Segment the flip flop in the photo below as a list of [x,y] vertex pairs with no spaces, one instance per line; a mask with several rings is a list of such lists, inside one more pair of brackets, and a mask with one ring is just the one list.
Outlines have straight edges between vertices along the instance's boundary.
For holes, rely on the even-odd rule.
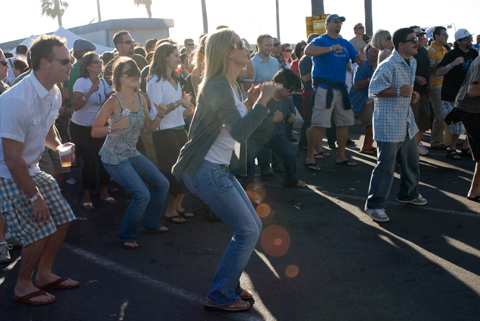
[[255,302],[255,300],[252,294],[248,291],[244,289],[242,289],[240,294],[240,298],[245,301],[249,302],[253,305]]
[[183,224],[189,221],[185,219],[185,218],[179,215],[175,215],[177,216],[170,216],[172,217],[165,216],[166,219],[171,222],[175,224]]
[[376,156],[377,155],[377,151],[374,147],[373,149],[362,149],[360,152],[360,153],[368,155]]
[[38,306],[47,305],[55,303],[56,299],[54,297],[51,301],[39,302],[33,301],[32,299],[48,294],[48,293],[42,290],[38,290],[24,296],[14,296],[14,301],[19,304],[22,304],[34,306]]
[[[76,281],[66,278],[60,278],[56,280],[47,284],[38,287],[41,289],[45,291],[59,290],[74,289],[79,287],[80,283]],[[71,285],[67,284],[65,284],[65,282],[70,280],[71,281],[73,281],[77,283]]]
[[177,210],[177,212],[178,214],[187,218],[190,218],[195,216],[195,214],[191,212],[187,212],[184,210]]
[[315,172],[321,171],[321,170],[316,163],[317,162],[312,162],[314,163],[304,163],[304,166],[308,169],[312,171],[317,171]]
[[472,197],[468,197],[467,195],[467,199],[474,202],[480,203],[480,194],[479,196]]
[[358,163],[355,161],[351,159],[347,159],[342,161],[338,161],[337,160],[336,165],[342,166],[353,167],[358,166]]
[[104,201],[106,203],[110,204],[114,204],[116,203],[116,199],[110,196],[107,197],[102,199],[102,201]]
[[[136,250],[140,248],[142,246],[135,241],[122,241],[121,244],[122,247],[127,250]],[[133,243],[136,243],[136,245],[131,244]]]
[[93,210],[95,209],[93,203],[91,202],[82,202],[82,207],[87,210]]

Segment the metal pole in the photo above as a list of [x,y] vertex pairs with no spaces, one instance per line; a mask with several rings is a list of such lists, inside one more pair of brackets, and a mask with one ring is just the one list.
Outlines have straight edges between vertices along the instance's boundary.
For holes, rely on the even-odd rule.
[[280,42],[280,24],[279,7],[279,0],[276,0],[276,20],[277,34],[277,38]]
[[207,34],[208,32],[208,19],[207,15],[206,0],[201,0],[202,10],[203,26],[203,30],[204,34]]
[[322,0],[311,0],[312,14],[312,16],[317,16],[325,14],[324,5],[324,1]]
[[101,22],[102,20],[101,15],[100,0],[97,0],[97,8],[98,18],[98,22]]
[[366,34],[370,37],[372,37],[373,33],[373,27],[372,8],[372,0],[365,0],[365,18]]

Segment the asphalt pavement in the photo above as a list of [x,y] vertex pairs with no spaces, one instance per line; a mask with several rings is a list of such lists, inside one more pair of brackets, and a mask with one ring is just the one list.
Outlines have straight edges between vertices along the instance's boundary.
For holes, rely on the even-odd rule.
[[13,251],[16,261],[3,269],[0,275],[0,321],[218,321],[222,320],[337,321],[480,321],[480,205],[465,198],[473,170],[473,161],[467,158],[458,161],[448,160],[441,151],[421,159],[421,178],[420,191],[429,201],[429,206],[421,208],[401,205],[394,201],[400,180],[396,177],[387,211],[392,221],[382,225],[372,222],[362,210],[375,157],[358,154],[358,148],[349,151],[360,164],[354,168],[335,165],[334,155],[320,163],[322,170],[317,173],[307,171],[302,167],[303,156],[298,158],[299,174],[310,185],[304,189],[287,189],[282,186],[280,176],[250,184],[247,189],[257,204],[257,210],[264,223],[262,237],[242,278],[242,285],[255,293],[256,304],[252,312],[233,314],[205,312],[201,306],[218,261],[229,238],[229,231],[223,224],[214,221],[202,211],[183,225],[169,224],[170,230],[166,235],[141,235],[142,249],[129,251],[120,248],[116,234],[127,197],[120,192],[115,193],[120,200],[117,205],[96,204],[97,210],[89,212],[79,208],[79,193],[76,186],[65,185],[64,190],[80,218],[71,228],[65,246],[58,256],[57,273],[82,281],[81,288],[55,293],[58,301],[51,306],[31,308],[12,303],[12,291],[19,264],[18,250]]

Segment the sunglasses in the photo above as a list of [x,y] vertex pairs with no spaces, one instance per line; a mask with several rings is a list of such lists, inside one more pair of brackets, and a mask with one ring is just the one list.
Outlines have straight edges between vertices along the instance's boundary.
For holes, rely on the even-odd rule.
[[407,39],[404,41],[405,43],[409,42],[415,44],[417,44],[419,41],[418,37],[416,37],[414,38]]
[[463,38],[462,38],[457,41],[473,41],[473,37],[472,36],[468,36]]
[[0,60],[0,64],[4,66],[7,66],[8,62],[7,64],[7,61],[3,60],[1,62]]
[[129,40],[121,42],[124,44],[131,45],[135,43],[135,41],[133,40]]
[[246,49],[246,47],[243,41],[241,39],[240,41],[236,41],[233,45],[233,49],[238,49],[243,50],[241,49]]
[[55,60],[61,64],[63,66],[65,66],[72,63],[71,60],[72,59],[67,58],[65,59],[53,59]]

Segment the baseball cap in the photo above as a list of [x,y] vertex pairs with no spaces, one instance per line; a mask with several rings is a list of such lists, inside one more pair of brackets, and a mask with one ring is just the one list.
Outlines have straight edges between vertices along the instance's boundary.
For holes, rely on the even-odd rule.
[[95,45],[89,41],[82,39],[78,39],[74,41],[73,48],[74,52],[82,52],[95,51],[96,49]]
[[472,36],[466,29],[459,29],[455,32],[454,39],[455,37],[455,41]]
[[330,14],[329,16],[328,14],[327,21],[326,19],[327,24],[335,21],[339,21],[344,22],[346,20],[345,17],[337,15],[338,14]]

